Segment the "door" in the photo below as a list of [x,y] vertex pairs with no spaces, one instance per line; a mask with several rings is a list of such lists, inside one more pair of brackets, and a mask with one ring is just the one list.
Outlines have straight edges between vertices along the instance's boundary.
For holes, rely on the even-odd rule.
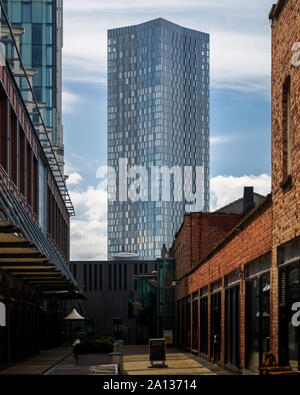
[[211,351],[212,349],[211,356],[214,364],[221,360],[221,292],[216,293],[211,295]]
[[225,325],[226,351],[226,363],[233,365],[239,368],[240,366],[240,285],[239,285],[226,289],[225,300]]
[[270,274],[267,273],[260,276],[258,276],[246,282],[246,340],[247,362],[247,368],[253,370],[257,370],[263,361],[264,353],[269,351],[270,345]]
[[194,353],[198,353],[198,298],[195,298],[193,301],[193,317],[192,315],[193,329],[192,338],[193,342],[192,346],[192,350]]
[[200,298],[200,353],[206,356],[208,355],[208,298],[207,296]]

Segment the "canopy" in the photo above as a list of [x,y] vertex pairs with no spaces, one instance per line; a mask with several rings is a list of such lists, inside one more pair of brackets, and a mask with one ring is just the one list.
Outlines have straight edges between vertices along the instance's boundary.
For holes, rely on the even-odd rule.
[[72,311],[64,320],[85,320],[85,318],[80,315],[75,308]]

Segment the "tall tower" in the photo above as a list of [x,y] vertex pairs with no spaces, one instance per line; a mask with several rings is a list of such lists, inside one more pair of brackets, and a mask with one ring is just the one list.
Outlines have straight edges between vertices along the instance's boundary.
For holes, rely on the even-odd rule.
[[[160,255],[163,243],[170,248],[174,236],[181,224],[186,211],[209,211],[209,35],[204,33],[182,27],[160,18],[139,25],[109,30],[108,35],[108,166],[116,170],[116,199],[108,202],[108,258],[119,252],[138,253],[141,259],[152,259]],[[131,200],[119,201],[122,190],[119,163],[120,158],[126,159],[128,171],[134,166],[144,166],[149,177],[145,182],[148,186],[148,190],[141,200],[135,202]],[[189,199],[178,199],[184,187],[184,166],[193,167],[193,173],[190,192],[202,191],[200,202],[191,210],[186,204]],[[166,166],[170,171],[171,194],[169,200],[164,193],[166,187],[163,176],[152,173],[153,166],[160,168]],[[175,180],[175,172],[171,173],[174,166],[181,168],[182,188]],[[152,186],[156,186],[159,197],[153,199]],[[201,168],[201,178],[196,180],[196,167]],[[127,181],[127,187],[131,186],[130,176]],[[109,188],[112,181],[109,177]]]
[[[34,71],[33,83],[34,93],[37,100],[43,113],[43,119],[47,129],[51,142],[62,172],[63,174],[64,158],[63,133],[62,118],[62,57],[63,35],[63,0],[36,0],[32,1],[18,0],[2,0],[3,4],[6,10],[12,26],[24,28],[24,33],[20,38],[20,50],[23,63],[26,68]],[[23,95],[26,101],[26,91]],[[10,49],[8,46],[8,56]]]

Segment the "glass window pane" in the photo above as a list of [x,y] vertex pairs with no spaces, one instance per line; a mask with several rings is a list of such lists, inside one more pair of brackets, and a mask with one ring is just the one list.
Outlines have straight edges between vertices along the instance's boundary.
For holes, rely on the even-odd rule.
[[12,21],[14,24],[19,23],[21,23],[21,3],[17,1],[13,1],[15,2],[12,2]]
[[32,24],[32,44],[42,44],[42,24],[39,24],[35,23],[37,24]]
[[32,21],[32,4],[29,2],[22,2],[22,19],[23,23],[31,23]]
[[52,44],[52,25],[46,25],[46,44]]
[[32,66],[34,67],[43,65],[42,64],[42,46],[40,45],[33,45],[32,48]]
[[42,19],[42,4],[39,2],[34,1],[32,7],[32,22],[35,23],[40,23]]
[[46,22],[48,23],[52,23],[52,5],[51,3],[47,3],[46,6]]

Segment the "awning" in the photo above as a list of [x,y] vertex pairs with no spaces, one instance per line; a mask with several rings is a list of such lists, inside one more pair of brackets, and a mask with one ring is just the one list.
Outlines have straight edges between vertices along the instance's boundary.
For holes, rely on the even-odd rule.
[[73,320],[77,321],[75,320],[85,320],[85,318],[80,315],[75,308],[74,308],[70,314],[65,318],[63,319],[66,320],[73,321]]

